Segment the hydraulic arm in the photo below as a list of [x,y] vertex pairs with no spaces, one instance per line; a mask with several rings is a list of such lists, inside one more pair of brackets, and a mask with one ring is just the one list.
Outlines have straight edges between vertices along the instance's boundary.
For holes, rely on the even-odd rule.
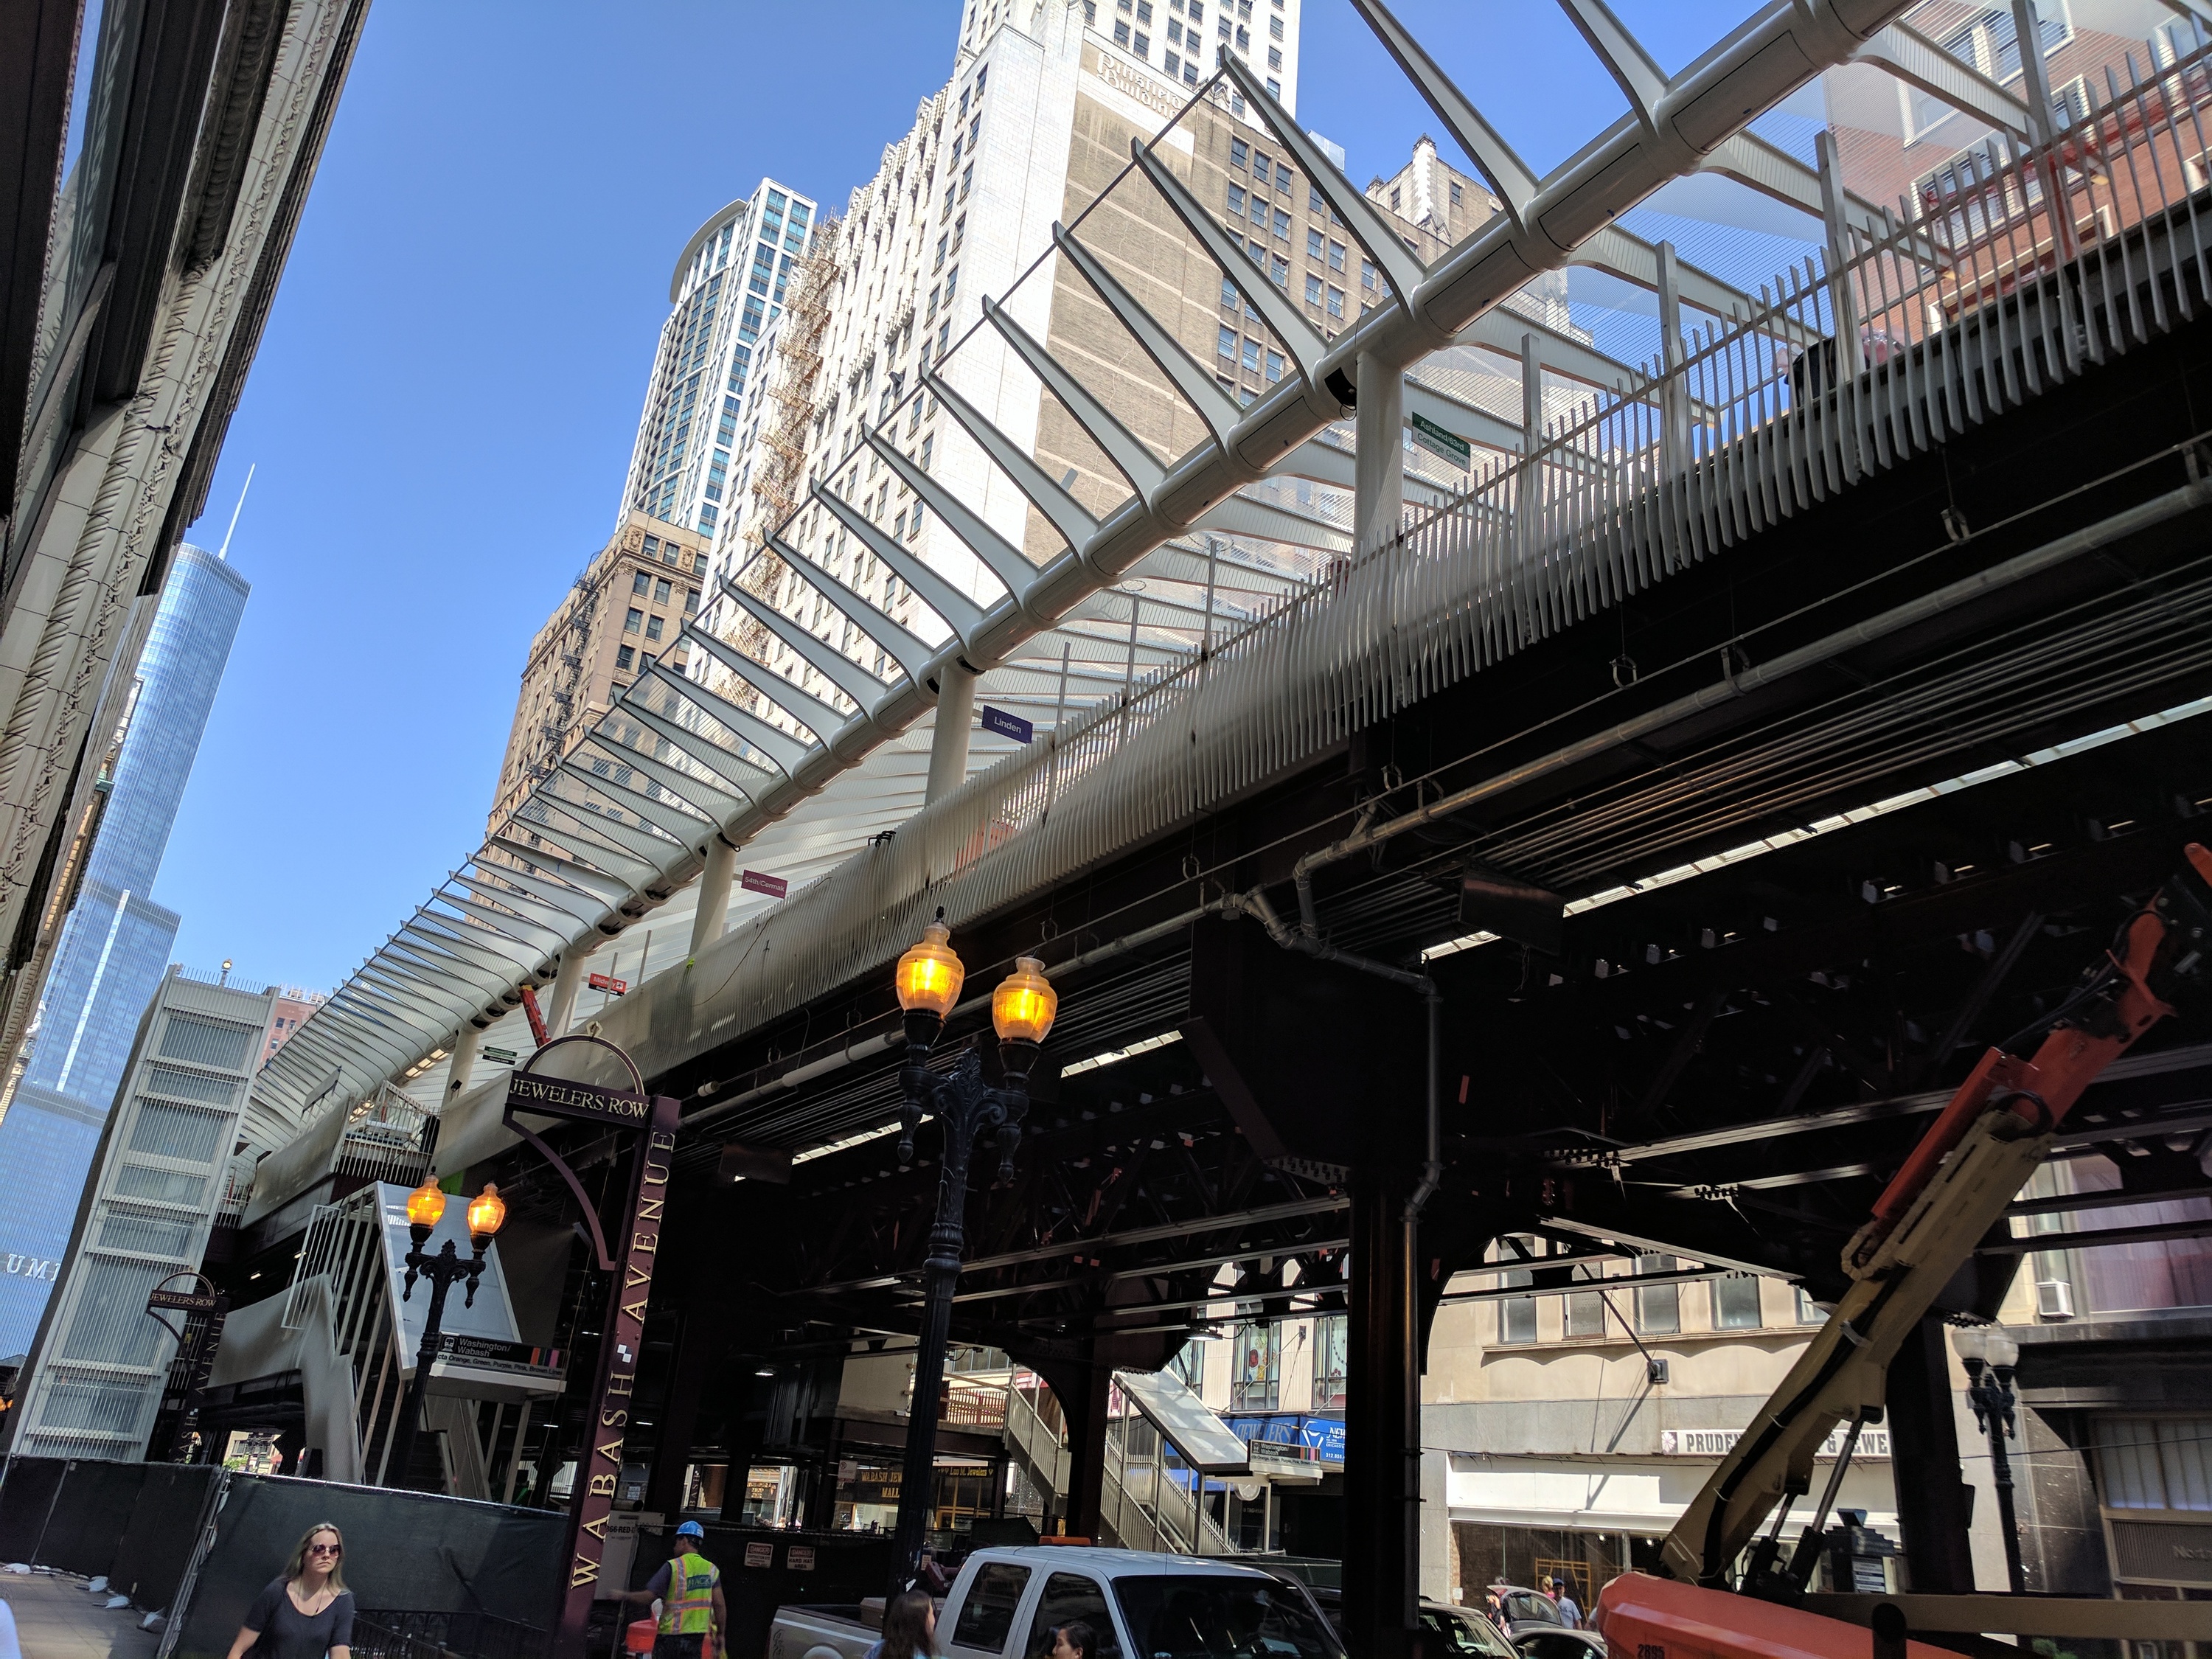
[[[1886,1370],[1904,1340],[2047,1154],[2057,1127],[2099,1073],[2166,1016],[2179,981],[2201,972],[2212,939],[2212,853],[2192,842],[2181,867],[2121,929],[2111,949],[2042,1028],[2048,1031],[2028,1058],[1994,1048],[1985,1054],[1877,1200],[1869,1219],[1846,1246],[1843,1265],[1852,1283],[1827,1322],[1664,1541],[1662,1573],[1717,1591],[1728,1584],[1733,1563],[1779,1504],[1808,1489],[1817,1449],[1839,1423],[1867,1421],[1882,1407]],[[1799,1548],[1792,1577],[1802,1589],[1815,1546],[1808,1541]],[[1699,1619],[1709,1628],[1727,1620],[1717,1595]]]

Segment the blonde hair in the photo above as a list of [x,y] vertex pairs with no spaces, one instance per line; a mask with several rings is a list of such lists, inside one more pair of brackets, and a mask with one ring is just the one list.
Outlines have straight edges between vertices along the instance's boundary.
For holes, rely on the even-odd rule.
[[307,1560],[309,1547],[317,1536],[326,1532],[337,1540],[342,1553],[334,1560],[327,1582],[333,1593],[345,1593],[348,1588],[343,1577],[343,1540],[342,1531],[334,1523],[322,1522],[312,1525],[301,1537],[286,1568],[284,1576],[287,1582],[295,1582],[303,1576]]

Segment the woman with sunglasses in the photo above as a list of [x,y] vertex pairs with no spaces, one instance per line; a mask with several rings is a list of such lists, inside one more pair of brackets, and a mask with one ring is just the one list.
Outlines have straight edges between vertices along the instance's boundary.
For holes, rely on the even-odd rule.
[[319,1522],[303,1536],[283,1574],[265,1587],[254,1601],[230,1650],[228,1659],[349,1659],[355,1602],[343,1579],[343,1537],[335,1525]]

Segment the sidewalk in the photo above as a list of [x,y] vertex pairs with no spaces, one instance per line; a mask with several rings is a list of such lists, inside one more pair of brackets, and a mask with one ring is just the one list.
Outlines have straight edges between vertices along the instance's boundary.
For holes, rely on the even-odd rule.
[[14,1615],[23,1659],[154,1659],[161,1633],[137,1629],[141,1610],[128,1607],[110,1612],[103,1605],[106,1596],[87,1594],[82,1578],[60,1574],[34,1573],[27,1577],[0,1572],[0,1600],[7,1602]]

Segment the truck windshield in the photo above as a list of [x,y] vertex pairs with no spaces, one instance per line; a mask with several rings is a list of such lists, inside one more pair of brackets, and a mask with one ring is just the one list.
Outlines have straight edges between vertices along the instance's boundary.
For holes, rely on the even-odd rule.
[[1133,1659],[1260,1659],[1266,1655],[1283,1659],[1343,1659],[1344,1650],[1333,1632],[1292,1591],[1256,1577],[1176,1574],[1115,1577],[1111,1583],[1134,1650]]

